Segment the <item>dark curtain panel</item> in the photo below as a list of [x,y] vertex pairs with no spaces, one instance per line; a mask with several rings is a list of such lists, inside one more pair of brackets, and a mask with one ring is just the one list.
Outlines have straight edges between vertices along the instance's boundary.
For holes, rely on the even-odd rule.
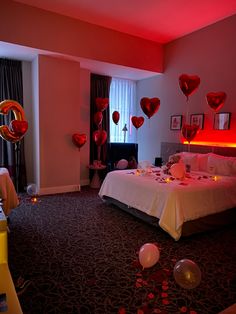
[[[0,166],[8,169],[12,179],[18,192],[23,191],[26,185],[26,171],[25,164],[24,143],[23,139],[16,143],[9,142],[5,140],[0,137]],[[0,57],[0,101],[7,100],[16,100],[23,108],[23,95],[22,72],[22,65],[21,61],[2,59]],[[8,125],[9,127],[10,122],[14,117],[12,113],[6,115],[0,114],[0,125]]]
[[[92,136],[93,132],[98,129],[94,121],[94,114],[98,111],[96,107],[96,103],[95,102],[96,98],[109,98],[110,86],[112,78],[108,76],[104,76],[95,74],[91,74],[91,81],[90,104],[90,140],[90,165],[94,160],[98,160],[98,149],[97,145],[93,142]],[[110,135],[109,130],[110,130],[109,115],[109,105],[108,108],[102,112],[103,114],[103,118],[101,128],[107,132],[107,141],[101,148],[101,160],[104,165],[107,159],[107,143],[109,140]]]

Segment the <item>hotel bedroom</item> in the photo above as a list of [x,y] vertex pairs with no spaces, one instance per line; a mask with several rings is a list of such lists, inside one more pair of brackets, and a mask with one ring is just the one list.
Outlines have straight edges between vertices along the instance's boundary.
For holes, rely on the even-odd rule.
[[[121,313],[200,313],[204,314],[235,313],[236,292],[235,251],[236,243],[235,220],[235,185],[236,129],[235,89],[236,45],[234,40],[236,24],[236,6],[233,0],[224,5],[218,1],[215,5],[210,1],[187,6],[184,0],[177,1],[175,9],[169,2],[163,9],[170,9],[145,33],[138,25],[131,29],[132,4],[126,6],[126,14],[131,20],[122,25],[115,20],[110,26],[104,16],[86,16],[81,2],[81,16],[76,18],[76,10],[48,1],[23,0],[17,1],[1,0],[0,59],[22,61],[23,97],[22,105],[28,124],[28,129],[24,136],[24,143],[26,172],[25,191],[18,190],[14,180],[18,200],[12,192],[12,182],[5,169],[1,170],[1,184],[9,184],[6,190],[1,187],[2,207],[9,205],[9,209],[0,215],[0,295],[8,309],[7,313]],[[138,161],[151,167],[144,167],[143,175],[135,169],[108,171],[110,165],[106,164],[101,183],[106,182],[108,176],[126,174],[130,181],[151,181],[152,191],[158,184],[171,190],[171,185],[178,185],[177,189],[188,190],[186,180],[194,180],[198,186],[209,181],[211,185],[219,183],[227,187],[227,192],[219,192],[218,197],[227,201],[223,211],[230,209],[225,226],[225,216],[220,216],[221,226],[215,229],[201,232],[187,232],[185,237],[159,225],[159,218],[153,223],[139,213],[138,206],[123,203],[122,199],[105,201],[102,187],[91,188],[95,155],[91,157],[92,147],[99,148],[93,141],[91,126],[91,96],[91,78],[93,74],[136,81],[136,117],[144,116],[144,123],[136,129],[131,123],[128,132],[133,132]],[[194,165],[183,181],[176,176],[153,167],[157,158],[162,158],[162,167],[168,163],[169,157],[180,151],[191,153],[191,157],[199,159],[200,154],[219,159],[218,168],[222,169],[222,163],[233,165],[225,177],[224,171],[213,173],[207,168],[194,176]],[[203,117],[203,127],[187,145],[189,133],[184,138],[181,129],[192,115]],[[183,74],[200,78],[200,83],[187,98],[178,78]],[[143,97],[160,99],[160,107],[149,119],[139,104]],[[222,107],[214,111],[206,97],[207,93],[226,93]],[[219,130],[214,128],[215,115],[219,113],[230,113],[229,129]],[[178,25],[158,31],[158,25],[169,19],[175,21],[177,9],[179,13]],[[74,133],[86,135],[86,142],[78,149],[71,139]],[[205,205],[203,197],[207,192],[198,190],[193,196],[192,203],[197,199]],[[137,198],[144,200],[147,194],[144,186],[138,187]],[[118,193],[127,182],[116,187],[117,177],[115,183],[108,182],[109,188]],[[37,187],[37,200],[32,202],[28,187]],[[182,119],[180,127],[171,125],[175,116]],[[200,19],[200,12],[209,12],[208,20]],[[130,196],[134,193],[129,186],[123,189]],[[126,151],[123,156],[118,151],[119,159],[129,159]],[[122,12],[120,5],[113,9]],[[173,222],[173,215],[166,218]],[[1,156],[1,168],[5,165]],[[9,273],[5,277],[5,265]],[[167,177],[172,180],[168,185]]]

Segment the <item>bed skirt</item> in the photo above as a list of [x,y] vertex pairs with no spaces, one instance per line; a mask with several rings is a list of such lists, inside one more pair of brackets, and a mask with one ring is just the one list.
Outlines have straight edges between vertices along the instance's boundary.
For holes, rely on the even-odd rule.
[[[231,224],[236,224],[236,208],[232,208],[219,213],[213,214],[190,221],[184,223],[182,229],[182,237],[190,236],[194,234],[200,233],[212,230],[215,230]],[[130,207],[123,203],[117,200],[107,196],[103,196],[103,200],[116,206],[130,214],[155,227],[159,227],[159,219],[155,217],[147,215],[147,214],[137,209]]]

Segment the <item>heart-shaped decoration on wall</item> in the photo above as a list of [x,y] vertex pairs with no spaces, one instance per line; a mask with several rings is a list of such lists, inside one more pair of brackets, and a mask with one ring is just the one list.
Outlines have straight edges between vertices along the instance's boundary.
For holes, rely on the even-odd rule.
[[98,97],[95,101],[97,109],[99,110],[97,111],[103,111],[107,109],[109,103],[109,99],[107,98],[103,98]]
[[27,132],[28,128],[28,122],[24,120],[12,120],[10,124],[10,128],[17,136],[21,137]]
[[156,97],[154,98],[143,97],[140,101],[140,105],[144,113],[149,119],[159,110],[160,104],[160,99]]
[[197,134],[199,130],[199,126],[198,125],[194,125],[184,124],[181,130],[183,136],[188,142],[189,143],[194,139]]
[[132,116],[131,120],[133,125],[137,130],[139,128],[143,125],[144,121],[144,117],[140,116],[141,117],[133,116]]
[[225,92],[210,92],[208,93],[207,93],[206,97],[208,105],[216,112],[220,110],[223,106],[227,96]]
[[106,142],[107,138],[107,132],[104,130],[97,130],[93,132],[93,140],[97,146],[101,146]]
[[188,97],[194,93],[198,87],[200,83],[200,79],[197,75],[193,75],[182,74],[179,78],[179,84],[180,88],[185,96],[187,97],[187,101],[188,99]]
[[77,146],[80,149],[86,142],[87,140],[87,138],[86,134],[82,134],[76,133],[72,135],[72,141],[76,147]]

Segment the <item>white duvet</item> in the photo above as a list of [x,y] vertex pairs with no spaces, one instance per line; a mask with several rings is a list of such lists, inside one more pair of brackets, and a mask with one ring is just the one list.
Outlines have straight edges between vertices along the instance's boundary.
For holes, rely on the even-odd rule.
[[181,236],[183,222],[192,220],[212,214],[220,212],[230,208],[236,207],[236,177],[224,176],[212,176],[207,173],[199,172],[193,172],[182,181],[176,179],[168,181],[171,177],[162,173],[158,168],[154,168],[150,174],[142,175],[137,175],[135,170],[121,170],[109,172],[104,180],[99,192],[99,197],[107,196],[111,197],[131,207],[133,207],[151,216],[159,218],[159,223],[160,227],[170,234],[177,241]]

